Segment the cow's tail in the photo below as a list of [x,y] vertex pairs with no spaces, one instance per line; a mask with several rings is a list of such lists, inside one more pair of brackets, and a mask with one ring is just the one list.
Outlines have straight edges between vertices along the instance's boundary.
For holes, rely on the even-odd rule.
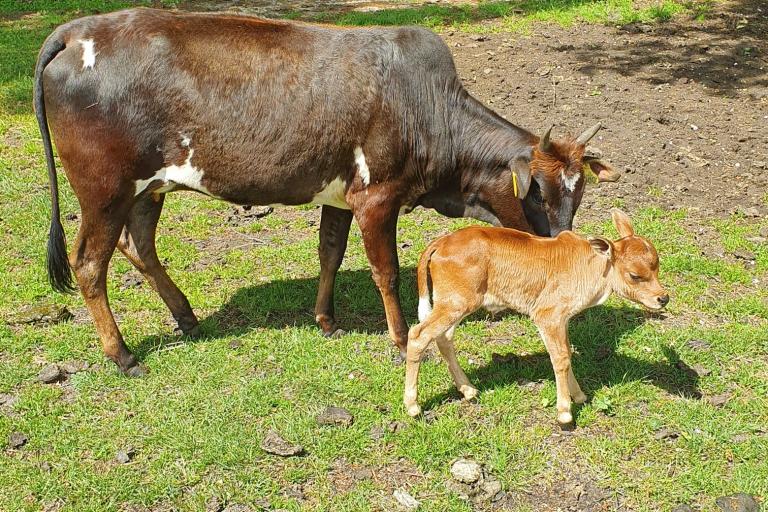
[[428,317],[432,310],[432,283],[429,269],[431,258],[437,247],[439,240],[431,243],[421,255],[417,269],[417,282],[419,298],[418,311],[419,322],[423,322]]
[[35,112],[41,134],[47,165],[51,198],[51,223],[49,233],[47,252],[47,270],[50,283],[55,290],[64,293],[74,292],[72,273],[67,254],[65,235],[60,216],[58,185],[57,176],[50,134],[47,122],[44,97],[43,82],[43,72],[45,68],[54,58],[60,52],[65,48],[65,42],[54,33],[45,42],[40,51],[35,71],[34,88],[33,96]]

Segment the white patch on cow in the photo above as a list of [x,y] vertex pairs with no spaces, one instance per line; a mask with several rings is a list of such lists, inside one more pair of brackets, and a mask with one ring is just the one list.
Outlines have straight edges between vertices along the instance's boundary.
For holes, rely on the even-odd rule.
[[561,180],[564,186],[568,191],[573,192],[581,176],[580,173],[575,173],[570,176],[566,175],[565,171],[561,171]]
[[485,293],[483,299],[483,308],[492,313],[497,313],[504,310],[508,308],[505,303],[502,299],[490,293]]
[[347,183],[339,177],[337,177],[332,182],[323,184],[323,189],[318,192],[313,198],[311,202],[315,204],[321,204],[335,207],[337,208],[349,210],[350,208],[345,199],[346,189]]
[[83,64],[82,69],[94,68],[97,52],[95,52],[95,44],[93,39],[86,39],[77,41],[82,45],[83,50],[82,59]]
[[[135,181],[136,190],[135,195],[139,194],[143,191],[152,183],[158,180],[162,182],[161,186],[153,190],[154,193],[166,193],[174,190],[179,185],[204,193],[208,195],[212,195],[206,187],[202,185],[203,171],[195,167],[192,163],[192,159],[195,151],[190,147],[186,160],[180,165],[171,165],[160,169],[151,177],[147,179]],[[182,146],[189,147],[191,140],[186,136],[182,135]]]
[[424,296],[419,298],[418,311],[418,316],[419,322],[422,322],[428,317],[432,310],[432,305],[431,305],[429,296]]
[[355,163],[356,163],[361,180],[365,186],[370,185],[370,172],[366,162],[365,156],[360,146],[356,146],[354,150]]
[[188,136],[180,132],[181,138],[182,136],[181,145],[184,147],[189,148],[189,147],[191,143],[191,138]]

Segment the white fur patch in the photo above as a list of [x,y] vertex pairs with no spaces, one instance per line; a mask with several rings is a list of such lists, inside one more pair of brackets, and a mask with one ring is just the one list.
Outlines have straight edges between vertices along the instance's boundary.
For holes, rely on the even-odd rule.
[[422,322],[428,317],[432,310],[432,306],[430,302],[429,296],[424,296],[419,298],[418,311],[418,316],[419,322]]
[[332,182],[323,185],[323,189],[314,196],[311,202],[315,204],[320,204],[332,206],[337,208],[349,210],[350,208],[345,199],[346,187],[346,182],[339,177],[336,177]]
[[93,39],[86,39],[77,41],[82,45],[83,50],[82,59],[83,64],[82,69],[94,68],[97,52],[95,52],[95,44]]
[[[190,146],[188,155],[184,163],[180,165],[171,165],[160,169],[150,178],[143,180],[136,180],[135,184],[136,188],[135,196],[139,194],[147,188],[149,184],[157,180],[161,181],[163,184],[152,192],[165,193],[175,190],[176,185],[182,185],[188,188],[211,195],[207,188],[202,185],[203,171],[195,167],[191,161],[195,151]],[[191,139],[189,137],[182,135],[182,146],[189,147],[191,143]]]
[[575,188],[581,177],[581,173],[576,173],[571,176],[567,176],[563,170],[561,173],[561,180],[564,186],[568,191],[573,192]]
[[370,172],[366,162],[365,156],[360,146],[357,146],[354,150],[355,163],[356,163],[361,180],[365,186],[370,185]]

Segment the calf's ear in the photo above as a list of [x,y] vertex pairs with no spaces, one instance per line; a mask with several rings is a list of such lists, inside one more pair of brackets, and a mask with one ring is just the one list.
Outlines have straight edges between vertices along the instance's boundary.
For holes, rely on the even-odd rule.
[[607,163],[595,157],[585,156],[583,160],[583,163],[590,168],[591,172],[597,176],[599,182],[615,182],[619,180],[621,176],[620,173]]
[[511,177],[510,175],[512,189],[517,198],[524,199],[527,195],[531,182],[531,176],[529,162],[527,159],[521,158],[517,158],[510,163],[511,171]]
[[624,238],[634,235],[634,230],[630,218],[624,212],[617,208],[613,208],[611,211],[612,218],[614,225],[619,233],[620,237]]
[[592,248],[596,253],[607,257],[612,260],[613,258],[613,246],[612,242],[604,238],[600,237],[589,237],[588,240]]

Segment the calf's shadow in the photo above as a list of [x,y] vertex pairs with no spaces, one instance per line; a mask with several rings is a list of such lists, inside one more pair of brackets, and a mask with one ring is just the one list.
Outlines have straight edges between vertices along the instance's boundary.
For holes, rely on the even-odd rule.
[[[573,361],[575,375],[588,396],[596,389],[629,381],[648,381],[672,394],[695,398],[701,398],[696,373],[682,361],[672,347],[663,347],[664,360],[648,361],[617,352],[623,338],[642,326],[649,315],[638,307],[626,306],[618,307],[598,306],[584,312],[571,320],[569,327],[570,342],[578,352]],[[186,343],[196,343],[218,338],[241,335],[258,328],[282,329],[288,327],[316,326],[313,312],[318,286],[318,277],[271,281],[241,288],[217,311],[200,321],[203,336]],[[370,270],[343,270],[338,273],[335,290],[336,314],[337,322],[342,329],[379,335],[386,333],[387,329],[381,297],[372,280]],[[497,351],[506,353],[479,367],[465,367],[468,377],[481,392],[521,381],[555,380],[549,357],[543,347],[537,353],[516,355],[514,351],[515,339],[509,339],[509,347],[500,346]],[[401,301],[408,325],[416,323],[417,298],[414,267],[401,267]],[[135,348],[135,353],[141,359],[164,344],[162,336],[149,336]],[[451,382],[446,380],[446,391],[436,396],[426,397],[425,410],[448,400],[460,397]]]

